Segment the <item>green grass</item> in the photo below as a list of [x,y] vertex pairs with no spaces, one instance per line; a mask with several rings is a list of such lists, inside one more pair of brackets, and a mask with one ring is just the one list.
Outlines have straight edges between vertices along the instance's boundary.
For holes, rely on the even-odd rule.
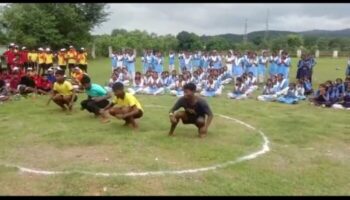
[[[314,107],[305,102],[295,105],[259,102],[255,100],[235,101],[227,99],[225,93],[220,97],[207,99],[215,113],[232,116],[250,124],[265,132],[271,142],[271,151],[256,159],[229,166],[218,170],[193,174],[140,177],[96,177],[78,174],[46,176],[22,173],[13,168],[0,166],[0,195],[349,195],[350,155],[349,112],[345,111]],[[196,127],[179,125],[176,131],[178,136],[172,138],[166,137],[169,127],[167,111],[175,103],[176,97],[166,95],[157,97],[149,96],[137,96],[143,105],[162,105],[166,108],[144,107],[145,115],[140,121],[141,131],[136,134],[121,126],[123,122],[113,119],[111,123],[103,124],[86,112],[80,111],[77,103],[72,115],[63,114],[53,103],[49,106],[44,106],[48,97],[29,98],[0,105],[0,163],[10,163],[32,168],[47,170],[76,170],[108,172],[147,171],[181,169],[203,167],[231,160],[260,148],[262,141],[257,133],[239,124],[219,117],[215,117],[207,138],[202,140],[197,138]],[[314,72],[314,87],[326,80],[344,77],[346,58],[334,59],[323,58],[319,60]],[[93,82],[103,84],[108,80],[110,69],[110,59],[98,59],[88,63]],[[296,59],[293,59],[292,78],[294,80]],[[85,94],[80,94],[78,102],[85,98]],[[105,186],[108,191],[102,191]],[[136,66],[140,66],[139,59]],[[226,86],[225,90],[232,89]]]

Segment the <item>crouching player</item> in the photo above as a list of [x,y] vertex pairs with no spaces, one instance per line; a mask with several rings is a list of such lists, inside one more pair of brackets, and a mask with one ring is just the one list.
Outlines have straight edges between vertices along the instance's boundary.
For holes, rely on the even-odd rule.
[[71,83],[64,79],[65,72],[62,70],[57,70],[55,76],[56,78],[56,82],[54,83],[52,96],[51,97],[48,102],[48,105],[51,100],[52,100],[59,106],[61,107],[63,111],[67,111],[67,105],[70,112],[71,111],[73,107],[73,103],[77,100],[77,97],[74,89]]
[[[118,119],[124,120],[125,122],[124,126],[128,126],[131,125],[133,129],[138,129],[138,125],[135,119],[140,118],[143,116],[143,109],[140,103],[136,98],[135,96],[131,94],[124,91],[124,86],[121,82],[116,82],[112,87],[115,96],[113,100],[104,110],[109,110],[109,114],[117,118]],[[112,106],[117,105],[117,108]]]
[[[192,124],[196,125],[198,129],[199,137],[203,137],[207,135],[207,131],[210,124],[213,118],[212,112],[209,106],[205,100],[195,95],[196,89],[196,85],[192,83],[184,84],[183,90],[184,92],[184,96],[178,99],[174,106],[170,110],[169,116],[171,124],[171,128],[169,133],[169,137],[170,136],[174,135],[174,131],[180,119],[182,120],[183,124]],[[175,113],[174,112],[181,108],[182,106],[185,111],[179,111]]]
[[102,120],[101,120],[103,123],[108,122],[108,117],[104,111],[104,108],[109,105],[109,103],[108,99],[111,98],[111,94],[106,91],[103,87],[97,84],[91,82],[90,78],[86,75],[84,75],[81,80],[81,83],[87,95],[88,95],[88,99],[82,101],[81,104],[81,110],[87,109],[86,110],[91,113],[94,113],[96,117],[101,116]]

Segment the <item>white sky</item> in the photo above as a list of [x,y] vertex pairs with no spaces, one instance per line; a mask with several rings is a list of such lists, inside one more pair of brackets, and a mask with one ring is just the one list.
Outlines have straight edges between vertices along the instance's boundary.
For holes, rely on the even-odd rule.
[[156,33],[161,35],[166,34],[171,34],[175,35],[182,30],[193,32],[200,35],[210,35],[230,33],[241,34],[244,32],[244,19],[248,18],[248,32],[261,30],[265,30],[267,9],[269,9],[269,30],[301,31],[317,29],[336,30],[350,28],[350,4],[286,4],[282,3],[278,4],[266,3],[262,4],[256,3],[241,4],[225,3],[165,3],[161,4],[157,3],[114,3],[109,5],[108,11],[111,12],[109,20],[97,27],[91,32],[94,34],[110,34],[113,29],[119,28],[123,28],[127,30],[133,30],[138,29]]

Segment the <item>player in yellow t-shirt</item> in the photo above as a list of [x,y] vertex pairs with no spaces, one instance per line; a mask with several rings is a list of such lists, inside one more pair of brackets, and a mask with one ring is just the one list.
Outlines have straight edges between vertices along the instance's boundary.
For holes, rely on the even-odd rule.
[[68,65],[69,73],[70,75],[72,71],[76,64],[77,54],[77,53],[73,46],[70,46],[69,49],[68,53],[67,51],[67,55]]
[[45,73],[46,71],[47,70],[53,66],[53,60],[54,56],[50,48],[46,48],[46,52],[45,67]]
[[28,55],[28,59],[30,63],[30,67],[31,67],[35,70],[33,71],[37,71],[38,59],[38,54],[34,48]]
[[63,47],[63,49],[61,49],[57,56],[58,64],[61,69],[65,71],[66,71],[67,65],[67,58],[66,51]]
[[[109,114],[117,118],[117,119],[121,119],[125,121],[125,126],[131,125],[135,130],[136,128],[137,130],[138,126],[136,122],[135,119],[140,118],[143,116],[143,109],[140,103],[136,98],[135,96],[129,93],[125,92],[124,91],[124,87],[122,83],[118,82],[116,82],[112,87],[115,96],[113,100],[105,109],[105,110],[109,110]],[[112,106],[117,105],[117,108]]]
[[46,59],[46,53],[45,53],[43,48],[39,48],[38,51],[39,51],[38,56],[38,72],[39,76],[40,74],[41,69],[43,74],[44,73],[46,64],[45,65]]
[[73,103],[77,100],[77,96],[74,89],[73,88],[72,84],[66,80],[65,80],[64,76],[65,74],[63,70],[57,70],[55,74],[56,81],[54,84],[53,89],[53,93],[51,97],[48,102],[48,103],[52,100],[59,106],[61,107],[63,111],[67,110],[66,106],[64,105],[67,105],[69,110],[71,111],[73,107]]
[[79,64],[79,68],[83,70],[86,74],[87,72],[87,53],[84,48],[81,48],[77,55],[77,63]]

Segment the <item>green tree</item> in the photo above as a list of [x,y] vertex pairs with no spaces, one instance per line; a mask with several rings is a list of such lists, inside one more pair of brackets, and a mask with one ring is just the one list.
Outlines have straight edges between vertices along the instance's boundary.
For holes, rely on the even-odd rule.
[[199,36],[193,33],[185,32],[187,31],[183,31],[179,33],[178,34],[176,37],[178,41],[178,50],[191,50],[189,51],[197,50],[201,50],[203,49],[203,45],[201,41]]
[[71,44],[78,46],[87,45],[91,40],[90,31],[96,26],[106,20],[108,14],[105,10],[106,4],[96,3],[92,4],[82,3],[38,3],[20,4],[15,3],[6,5],[0,15],[5,28],[7,37],[12,41],[32,47],[42,45],[48,46],[49,45],[53,48],[57,48]]
[[288,50],[290,51],[294,51],[299,48],[303,45],[303,38],[299,35],[288,35],[287,38]]

